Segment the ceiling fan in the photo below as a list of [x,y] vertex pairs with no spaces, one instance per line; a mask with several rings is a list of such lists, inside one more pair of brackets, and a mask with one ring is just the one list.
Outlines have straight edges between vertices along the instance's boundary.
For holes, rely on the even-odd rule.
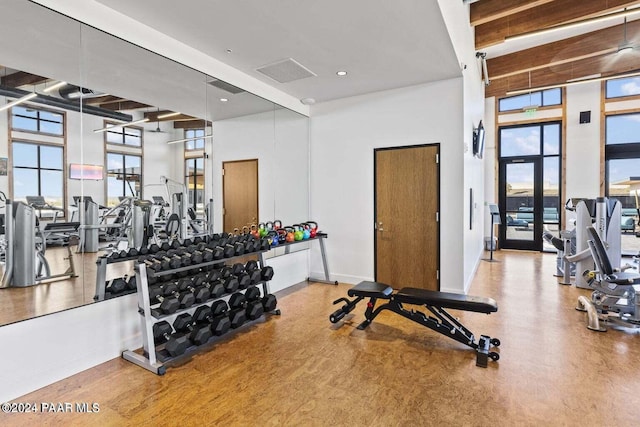
[[[156,121],[157,124],[156,129],[148,130],[148,132],[157,133],[168,133],[168,132],[161,130],[160,126],[159,125],[159,120]],[[157,114],[159,114],[160,109],[158,108]]]

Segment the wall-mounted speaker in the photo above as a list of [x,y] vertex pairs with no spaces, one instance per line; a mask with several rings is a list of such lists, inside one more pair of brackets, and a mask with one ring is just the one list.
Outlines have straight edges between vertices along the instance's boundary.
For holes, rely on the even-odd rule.
[[581,124],[590,123],[591,111],[581,111],[580,114],[579,123]]

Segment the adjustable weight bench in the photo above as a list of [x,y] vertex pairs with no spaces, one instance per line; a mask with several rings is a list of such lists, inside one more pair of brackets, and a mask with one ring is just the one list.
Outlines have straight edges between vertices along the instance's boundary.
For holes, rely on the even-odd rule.
[[[346,304],[330,315],[330,321],[335,324],[353,310],[360,301],[369,297],[365,314],[366,320],[359,325],[358,329],[363,330],[384,310],[389,310],[470,347],[476,351],[477,356],[476,365],[482,367],[487,367],[488,359],[495,361],[499,360],[499,352],[489,351],[491,346],[496,347],[500,346],[500,340],[483,334],[476,343],[475,335],[444,309],[453,309],[490,314],[498,310],[496,301],[490,298],[485,298],[452,293],[440,292],[414,288],[403,288],[394,293],[392,288],[388,285],[376,282],[363,281],[354,287],[348,290],[348,296],[355,299],[340,298],[332,303],[337,304],[341,302]],[[435,317],[429,316],[422,312],[404,308],[403,304],[424,305]],[[376,308],[376,304],[378,299],[387,301]]]

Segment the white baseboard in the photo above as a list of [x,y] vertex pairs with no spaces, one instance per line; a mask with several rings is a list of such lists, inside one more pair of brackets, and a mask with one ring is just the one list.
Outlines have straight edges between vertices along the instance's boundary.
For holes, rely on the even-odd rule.
[[[375,280],[371,277],[358,276],[337,274],[330,273],[330,281],[337,281],[341,283],[353,284],[357,284],[363,281],[371,281]],[[324,279],[324,271],[311,271],[310,277],[318,279]]]

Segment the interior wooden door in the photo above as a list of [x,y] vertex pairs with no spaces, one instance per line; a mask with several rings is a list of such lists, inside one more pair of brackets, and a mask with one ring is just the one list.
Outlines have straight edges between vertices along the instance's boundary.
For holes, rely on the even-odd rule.
[[374,162],[375,176],[375,280],[390,285],[395,288],[410,287],[434,290],[439,290],[439,145],[426,145],[375,150]]
[[241,228],[246,225],[250,225],[257,222],[258,216],[258,159],[251,159],[251,160],[233,161],[223,162],[223,228],[225,232],[232,232],[234,228]]

